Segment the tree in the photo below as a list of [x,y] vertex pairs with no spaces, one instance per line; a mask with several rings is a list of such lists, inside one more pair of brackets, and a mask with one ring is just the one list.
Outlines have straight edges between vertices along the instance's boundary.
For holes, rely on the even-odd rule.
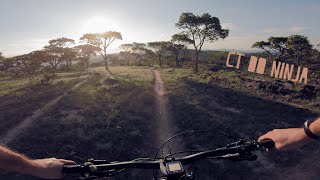
[[44,60],[46,64],[50,67],[50,71],[52,71],[52,73],[55,73],[59,66],[62,62],[63,60],[61,56],[62,52],[62,49],[60,48],[44,48],[42,51],[43,55],[44,53],[45,58]]
[[159,66],[162,67],[163,61],[162,63],[164,54],[168,51],[168,47],[171,43],[172,42],[164,41],[158,41],[154,42],[149,42],[148,45],[152,50],[157,57],[158,58]]
[[70,46],[75,44],[75,41],[72,39],[64,37],[55,39],[49,41],[49,45],[45,46],[46,49],[51,50],[56,53],[59,53],[61,56],[61,62],[64,61],[67,68],[69,70],[72,64],[72,60],[75,58],[76,54],[77,53],[73,50],[75,49],[70,48]]
[[66,69],[69,70],[72,65],[72,61],[76,60],[77,55],[77,51],[76,49],[67,47],[68,48],[63,48],[63,53],[61,57],[62,61],[64,61],[66,64]]
[[133,46],[133,44],[122,44],[118,47],[123,50],[125,51],[123,52],[129,52],[127,53],[131,52],[131,50]]
[[5,68],[4,67],[4,63],[5,59],[2,52],[0,52],[0,72],[3,73]]
[[307,38],[307,37],[300,35],[292,35],[288,37],[286,44],[286,49],[288,56],[289,56],[294,60],[296,61],[297,65],[301,65],[301,62],[306,62],[307,64],[312,55],[312,46]]
[[11,66],[12,68],[12,63],[10,59],[4,57],[2,52],[0,52],[0,73],[3,74],[7,74],[9,69],[10,69]]
[[133,42],[132,44],[123,44],[118,47],[121,49],[123,49],[122,54],[124,54],[124,58],[130,59],[133,58],[137,65],[141,65],[141,61],[146,54],[148,50],[146,47],[146,44],[142,43]]
[[261,41],[254,43],[252,47],[255,48],[259,48],[264,50],[268,54],[270,59],[276,59],[280,61],[291,60],[295,60],[298,66],[299,65],[301,64],[301,60],[303,62],[308,62],[308,61],[312,55],[312,46],[307,38],[307,37],[300,35],[290,35],[292,36],[284,37],[275,37],[271,36],[268,40],[269,41]]
[[45,48],[40,51],[38,51],[38,61],[41,61],[43,64],[41,72],[43,75],[42,80],[41,78],[39,82],[42,84],[49,84],[53,83],[53,82],[57,76],[56,74],[57,70],[61,64],[65,61],[64,48],[56,47],[55,48],[51,47],[52,48]]
[[258,48],[262,49],[268,54],[269,58],[269,59],[273,59],[284,60],[288,58],[286,52],[286,43],[288,39],[287,37],[274,37],[272,36],[268,38],[268,41],[261,41],[257,42],[252,45],[253,48]]
[[132,58],[131,59],[132,51],[133,44],[123,44],[118,47],[124,51],[121,51],[119,55],[120,55],[121,59],[125,61],[127,65],[131,65],[132,63],[130,62]]
[[224,62],[227,58],[228,52],[222,51],[215,51],[214,53],[213,51],[211,58],[209,59],[212,63],[224,65],[225,62]]
[[180,29],[187,31],[183,34],[187,35],[192,42],[196,52],[195,51],[196,60],[195,65],[195,69],[194,69],[197,74],[198,71],[199,55],[201,52],[201,50],[204,43],[208,41],[210,42],[214,42],[220,39],[220,38],[225,39],[229,34],[229,30],[227,29],[222,29],[219,18],[211,16],[210,14],[206,13],[200,16],[194,15],[195,14],[188,12],[190,13],[183,13],[180,15],[179,22],[175,24]]
[[[21,74],[29,78],[30,82],[33,82],[34,79],[36,74],[37,74],[40,72],[42,63],[43,63],[44,55],[42,52],[43,51],[33,51],[33,52],[26,54],[21,55],[10,58],[9,59],[12,64],[11,67],[14,68],[18,68],[19,75],[20,74]],[[15,72],[16,74],[18,73],[16,72]]]
[[82,44],[84,45],[79,45],[74,47],[74,48],[77,52],[77,58],[79,59],[81,67],[84,68],[89,68],[89,61],[91,56],[95,56],[97,51],[99,51],[99,49],[95,46],[88,44]]
[[[315,49],[313,49],[311,55],[312,53],[312,57],[309,60],[308,64],[308,68],[311,69],[311,74],[315,72],[316,71],[318,71],[319,73],[320,69],[320,54],[319,50]],[[319,46],[318,44],[317,46]]]
[[75,41],[72,39],[64,37],[55,39],[49,41],[49,46],[47,47],[70,47],[70,46],[75,44]]
[[109,71],[108,62],[107,49],[111,43],[112,43],[116,40],[122,40],[122,36],[120,32],[111,31],[107,31],[102,33],[89,34],[85,34],[79,39],[83,42],[87,43],[96,47],[100,50],[96,51],[102,56],[105,62],[106,70]]
[[141,60],[142,60],[144,55],[146,55],[148,50],[146,48],[146,44],[142,43],[133,42],[133,44],[131,45],[133,45],[131,49],[133,54],[134,55],[136,60],[138,60],[138,65],[141,65]]
[[179,54],[181,50],[185,48],[185,46],[184,45],[171,43],[171,44],[168,45],[168,51],[170,51],[173,55],[175,59],[175,63],[176,67],[180,66],[179,61]]
[[[177,34],[174,34],[172,37],[171,42],[173,42],[175,44],[180,45],[181,49],[182,48],[181,50],[183,54],[183,58],[186,62],[187,64],[190,58],[189,57],[189,49],[188,51],[187,47],[189,44],[193,44],[193,41],[189,38],[187,34],[181,33]],[[180,61],[178,63],[180,66]]]

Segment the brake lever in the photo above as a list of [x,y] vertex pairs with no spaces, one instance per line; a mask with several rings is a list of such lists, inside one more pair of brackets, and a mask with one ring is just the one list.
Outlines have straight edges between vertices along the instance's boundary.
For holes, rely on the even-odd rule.
[[251,152],[250,153],[243,155],[239,154],[241,153],[230,154],[218,157],[215,159],[225,159],[233,161],[244,161],[242,160],[255,161],[257,159],[257,155]]
[[[102,178],[106,178],[114,176],[116,174],[112,174],[117,172],[117,169],[112,169],[114,170],[110,170],[103,172],[97,172],[91,173],[93,172],[87,173],[82,173],[80,177],[77,179],[82,180],[86,180]],[[91,159],[93,158],[89,159],[84,163],[84,166],[89,168],[89,166],[93,165],[97,165],[111,163],[105,160],[101,160]]]
[[244,145],[247,141],[244,139],[239,139],[238,141],[228,144],[227,144],[226,148],[235,147],[240,145]]
[[255,149],[260,148],[258,143],[254,142],[249,142],[244,139],[239,139],[238,141],[231,143],[226,146],[226,148],[234,147],[238,147],[240,152],[232,154],[228,154],[223,156],[218,157],[218,159],[227,159],[233,161],[241,161],[243,160],[254,161],[257,159],[257,155],[252,151]]
[[270,149],[263,146],[260,145],[259,142],[258,143],[255,139],[252,143],[253,145],[257,150],[264,151],[268,152],[269,150]]

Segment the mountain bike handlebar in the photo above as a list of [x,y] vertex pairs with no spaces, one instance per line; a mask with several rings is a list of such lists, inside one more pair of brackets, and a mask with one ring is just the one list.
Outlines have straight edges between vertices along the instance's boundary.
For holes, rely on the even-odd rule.
[[199,160],[206,158],[227,159],[235,161],[246,160],[252,161],[257,159],[257,156],[253,152],[258,150],[263,151],[274,147],[275,143],[270,139],[259,142],[255,141],[249,142],[243,139],[239,140],[224,147],[213,150],[204,151],[196,153],[186,156],[176,158],[170,155],[164,158],[160,159],[153,159],[143,158],[130,161],[120,162],[108,162],[105,160],[89,160],[83,164],[77,165],[64,165],[61,171],[65,174],[74,173],[81,173],[85,177],[107,177],[112,176],[119,172],[123,169],[127,168],[148,169],[154,169],[168,172],[161,173],[168,177],[168,173],[175,173],[169,169],[168,169],[171,164],[176,169],[180,167],[181,171],[183,170],[183,174],[179,170],[180,175],[184,174],[183,165],[187,165]]

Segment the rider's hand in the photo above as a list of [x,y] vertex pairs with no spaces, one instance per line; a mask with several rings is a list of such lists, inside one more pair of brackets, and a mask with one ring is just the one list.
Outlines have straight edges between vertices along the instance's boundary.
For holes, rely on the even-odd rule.
[[65,165],[75,165],[76,163],[72,161],[68,160],[52,158],[48,158],[46,159],[42,159],[32,160],[32,163],[34,168],[32,171],[32,175],[33,175],[40,178],[49,179],[60,179],[64,177],[64,176],[62,173],[62,166]]
[[278,150],[287,150],[297,148],[306,143],[309,141],[310,141],[310,139],[305,133],[303,128],[290,128],[288,129],[276,129],[267,133],[259,138],[258,141],[261,141],[265,139],[272,139],[275,143],[275,149]]

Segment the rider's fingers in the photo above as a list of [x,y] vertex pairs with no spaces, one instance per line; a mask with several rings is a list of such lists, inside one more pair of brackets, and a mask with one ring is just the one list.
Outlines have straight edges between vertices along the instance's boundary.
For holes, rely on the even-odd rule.
[[258,142],[259,142],[266,139],[272,139],[271,136],[271,132],[269,132],[265,134],[258,138]]
[[61,162],[65,165],[76,165],[76,163],[74,161],[62,159],[59,159],[57,160]]

